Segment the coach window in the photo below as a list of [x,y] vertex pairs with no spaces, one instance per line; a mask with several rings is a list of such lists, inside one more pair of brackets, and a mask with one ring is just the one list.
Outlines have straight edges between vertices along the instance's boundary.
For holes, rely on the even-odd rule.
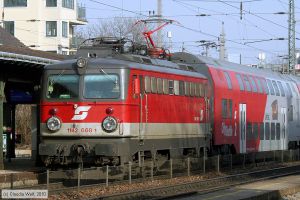
[[288,83],[284,84],[286,85],[287,91],[286,89],[287,95],[288,97],[292,97],[293,95],[292,96],[292,91],[289,84]]
[[200,97],[204,97],[205,95],[205,86],[204,85],[200,83],[199,85],[200,89]]
[[297,87],[293,84],[295,83],[290,83],[291,85],[292,90],[296,97],[297,95],[298,97],[298,93],[297,90],[299,90],[295,88]]
[[251,92],[251,88],[250,83],[247,76],[245,75],[243,75],[243,79],[246,87],[246,90],[249,92]]
[[222,99],[222,118],[225,119],[227,118],[227,111],[228,107],[227,106],[227,99]]
[[276,123],[276,140],[280,140],[280,123]]
[[244,87],[242,79],[240,74],[236,74],[236,77],[238,81],[241,92],[242,91],[246,90],[244,88]]
[[163,79],[163,93],[165,94],[169,94],[169,80],[165,79]]
[[275,92],[273,87],[272,84],[271,80],[267,79],[268,89],[269,87],[271,95],[275,95]]
[[190,94],[190,83],[189,82],[185,82],[185,96],[189,96]]
[[272,83],[275,89],[276,95],[276,96],[280,96],[280,92],[278,87],[276,81],[272,80]]
[[174,94],[174,81],[173,80],[169,80],[169,94],[172,95]]
[[174,82],[174,93],[175,95],[179,95],[180,94],[179,89],[179,82],[180,81],[176,80]]
[[151,91],[151,81],[150,77],[146,76],[145,79],[145,91],[146,93],[150,93]]
[[275,123],[271,123],[271,140],[275,140]]
[[257,87],[255,82],[253,78],[254,77],[249,76],[249,77],[253,91],[253,92],[257,92]]
[[256,140],[258,137],[258,123],[253,123],[253,135]]
[[267,85],[267,83],[265,79],[260,79],[263,87],[265,91],[265,92],[268,96],[270,93],[270,91]]
[[232,117],[232,100],[230,99],[222,99],[222,118],[225,119],[231,119]]
[[259,125],[260,139],[260,140],[264,140],[265,139],[264,134],[264,123],[260,123]]
[[247,133],[246,131],[247,135],[247,140],[252,139],[253,139],[252,127],[252,123],[251,122],[247,122],[247,131],[246,129]]
[[193,96],[191,97],[195,96],[195,83],[190,83],[190,96]]
[[200,84],[199,83],[195,83],[195,96],[198,97],[200,96]]
[[155,77],[151,77],[151,92],[153,93],[157,93],[157,82]]
[[255,78],[258,88],[259,93],[263,93],[263,89],[261,84],[260,79],[259,79],[255,77]]
[[162,94],[163,92],[163,80],[161,78],[157,78],[157,92],[158,94]]
[[229,72],[224,71],[225,78],[227,82],[227,85],[229,89],[232,89],[232,84],[231,79],[228,73]]
[[179,81],[179,94],[180,96],[184,96],[185,94],[184,81]]
[[282,83],[279,81],[277,81],[281,94],[281,96],[285,97],[285,93]]
[[271,123],[267,122],[265,124],[265,140],[270,140],[270,124]]

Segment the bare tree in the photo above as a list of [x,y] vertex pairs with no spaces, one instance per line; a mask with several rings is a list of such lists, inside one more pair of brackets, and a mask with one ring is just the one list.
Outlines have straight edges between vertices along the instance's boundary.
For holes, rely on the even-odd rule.
[[31,105],[17,105],[16,110],[16,133],[20,134],[21,136],[21,144],[24,145],[31,145]]

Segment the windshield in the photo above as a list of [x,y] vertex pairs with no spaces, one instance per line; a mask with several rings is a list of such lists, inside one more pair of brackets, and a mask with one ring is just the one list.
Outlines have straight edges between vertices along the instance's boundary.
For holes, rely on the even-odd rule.
[[120,95],[119,76],[115,74],[103,74],[99,75],[85,75],[84,78],[84,98],[88,98],[95,99],[93,98],[108,99],[115,99],[120,97]]
[[50,99],[67,99],[78,98],[79,88],[79,76],[77,75],[52,75],[48,77],[48,79],[47,98]]

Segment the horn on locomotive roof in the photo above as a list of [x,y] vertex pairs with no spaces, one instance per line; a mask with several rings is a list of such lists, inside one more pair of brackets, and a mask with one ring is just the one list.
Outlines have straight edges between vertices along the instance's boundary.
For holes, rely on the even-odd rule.
[[[136,25],[140,23],[144,23],[145,25],[145,30],[143,33],[144,36],[146,40],[148,49],[148,54],[150,57],[157,58],[164,58],[169,57],[171,56],[169,52],[168,54],[165,49],[161,47],[157,47],[154,42],[151,36],[152,36],[152,34],[160,30],[169,24],[171,24],[176,21],[172,20],[166,19],[163,19],[159,17],[160,18],[151,18],[137,21],[135,24]],[[148,23],[162,23],[161,25],[156,28],[152,30],[147,30],[146,25]]]

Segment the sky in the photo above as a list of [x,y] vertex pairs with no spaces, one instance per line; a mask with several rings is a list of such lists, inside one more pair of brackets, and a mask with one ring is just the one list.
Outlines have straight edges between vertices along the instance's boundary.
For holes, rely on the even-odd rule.
[[[172,51],[181,51],[183,47],[187,52],[195,54],[200,54],[205,51],[198,41],[203,40],[218,42],[218,38],[221,32],[223,21],[226,37],[226,47],[229,58],[233,61],[238,62],[241,54],[242,64],[257,64],[259,61],[259,54],[265,54],[266,62],[271,63],[279,62],[282,58],[288,54],[288,0],[242,0],[243,4],[243,9],[242,20],[240,13],[240,4],[241,0],[162,0],[162,13],[165,18],[175,20],[175,24],[169,25],[163,29],[164,39],[172,47]],[[113,17],[134,17],[147,18],[149,11],[157,11],[157,0],[80,0],[86,8],[87,19],[90,24],[95,24]],[[296,48],[300,48],[300,4],[299,0],[295,0],[296,35]],[[218,57],[218,53],[216,49],[209,49],[209,55],[216,58]],[[172,31],[172,39],[167,38],[167,31]],[[279,12],[283,12],[287,14],[274,14]],[[278,38],[284,38],[284,40],[278,40]],[[198,16],[204,14],[209,16]]]

